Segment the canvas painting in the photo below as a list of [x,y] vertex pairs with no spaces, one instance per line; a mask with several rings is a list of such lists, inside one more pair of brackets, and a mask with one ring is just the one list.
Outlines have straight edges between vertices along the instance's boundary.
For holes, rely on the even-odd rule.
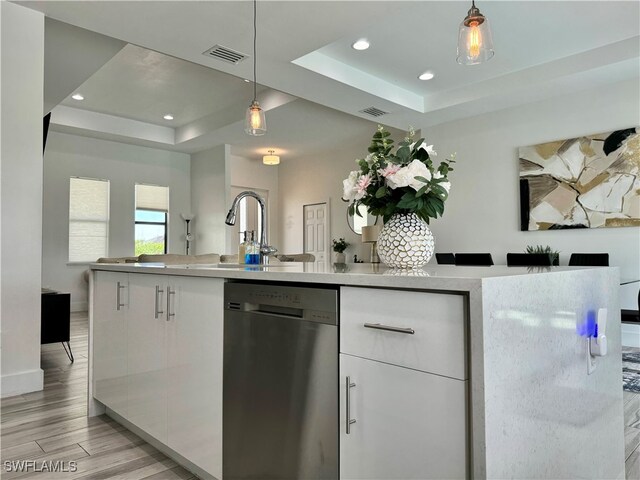
[[519,148],[520,179],[521,230],[541,230],[640,226],[640,128],[631,128],[607,133],[592,135]]

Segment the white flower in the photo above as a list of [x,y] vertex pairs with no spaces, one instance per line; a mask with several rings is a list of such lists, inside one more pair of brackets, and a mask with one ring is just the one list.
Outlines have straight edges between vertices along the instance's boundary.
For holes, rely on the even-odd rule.
[[[440,186],[445,189],[446,192],[449,193],[451,187],[451,183],[447,181],[448,182],[443,182],[439,183]],[[442,173],[437,172],[435,172],[432,178],[436,180],[441,179],[445,177],[441,174]]]
[[[430,157],[435,156],[437,156],[437,152],[434,150],[433,145],[427,145],[424,141],[416,150],[422,149],[426,150]],[[415,142],[411,144],[410,145],[409,147],[412,151],[415,145]]]
[[415,159],[408,165],[402,168],[395,173],[387,176],[385,181],[390,188],[394,189],[409,186],[417,191],[426,184],[424,182],[415,178],[416,177],[422,177],[428,181],[431,181],[431,173],[426,165],[419,160]]
[[361,175],[361,171],[351,171],[348,177],[343,180],[343,199],[349,202],[354,201],[356,194],[356,189],[357,183]]

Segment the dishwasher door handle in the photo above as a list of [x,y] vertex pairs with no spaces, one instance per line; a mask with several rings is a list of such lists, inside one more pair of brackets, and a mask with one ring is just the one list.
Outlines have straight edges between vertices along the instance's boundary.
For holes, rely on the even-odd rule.
[[398,327],[392,326],[376,323],[377,324],[368,323],[364,323],[364,328],[369,328],[388,331],[399,333],[410,334],[412,335],[415,334],[415,330],[411,328]]

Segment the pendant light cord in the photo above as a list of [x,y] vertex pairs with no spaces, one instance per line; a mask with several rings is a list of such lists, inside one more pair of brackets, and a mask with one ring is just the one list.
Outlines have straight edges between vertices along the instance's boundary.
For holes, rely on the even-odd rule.
[[254,103],[257,99],[257,91],[256,80],[257,76],[256,71],[256,60],[257,28],[257,0],[254,0],[253,3],[254,10],[253,19],[254,35],[253,42],[253,60],[254,80],[253,84],[254,90]]

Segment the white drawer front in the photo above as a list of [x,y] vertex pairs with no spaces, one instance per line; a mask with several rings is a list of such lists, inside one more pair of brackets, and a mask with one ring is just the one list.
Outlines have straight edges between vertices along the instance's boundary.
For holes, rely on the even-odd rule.
[[[461,295],[437,294],[432,293],[348,287],[342,287],[340,305],[340,352],[459,379],[467,379],[465,328],[465,298]],[[400,329],[401,331],[383,330],[385,326]]]

